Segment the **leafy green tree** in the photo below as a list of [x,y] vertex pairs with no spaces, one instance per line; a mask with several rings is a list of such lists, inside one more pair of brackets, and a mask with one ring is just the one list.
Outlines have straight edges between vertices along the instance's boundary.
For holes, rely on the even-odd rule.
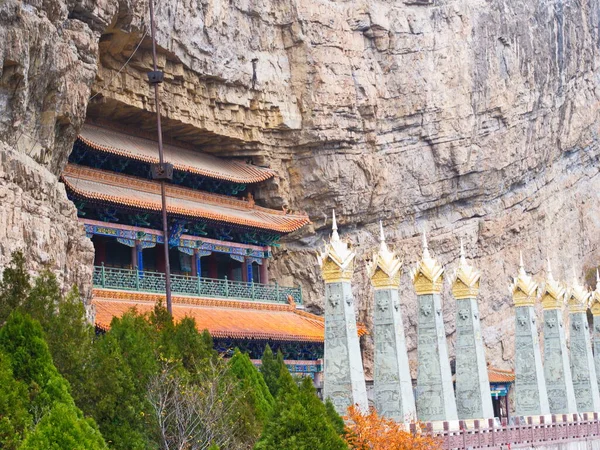
[[274,398],[277,396],[279,387],[279,379],[282,367],[285,365],[281,351],[278,351],[277,356],[275,357],[269,345],[267,344],[263,353],[261,364],[260,371],[268,387],[270,392]]
[[193,318],[186,317],[173,326],[164,328],[161,332],[160,343],[160,357],[175,359],[181,362],[184,368],[191,374],[200,371],[205,367],[208,360],[215,361],[218,355],[214,350],[212,339],[207,331],[201,334],[197,331],[196,323]]
[[0,352],[0,448],[8,450],[14,450],[18,448],[23,438],[27,431],[32,425],[32,418],[28,411],[28,392],[27,387],[24,383],[14,379],[12,370],[10,360],[5,354]]
[[336,431],[340,436],[344,436],[346,427],[345,423],[341,416],[337,412],[333,404],[329,398],[328,398],[325,403],[326,414],[330,422]]
[[18,251],[12,254],[12,258],[10,262],[4,270],[0,282],[0,325],[6,321],[11,312],[21,304],[28,295],[31,288],[30,281],[30,277],[25,268],[25,259],[22,252]]
[[50,270],[43,270],[35,280],[32,288],[30,278],[25,269],[23,256],[19,253],[15,253],[9,267],[5,270],[4,279],[0,286],[0,309],[8,316],[12,310],[17,309],[27,314],[40,323],[55,366],[71,385],[73,396],[77,402],[81,394],[86,387],[84,370],[88,365],[94,334],[93,328],[86,320],[85,308],[76,287],[67,296],[63,296],[56,277]]
[[152,438],[155,434],[155,424],[150,413],[151,408],[146,397],[148,384],[151,378],[158,370],[158,364],[155,353],[156,333],[149,322],[142,316],[134,312],[128,312],[119,319],[113,319],[110,330],[93,345],[93,353],[87,373],[87,389],[81,399],[81,408],[95,419],[103,435],[111,448],[132,450],[156,448]]
[[[61,374],[69,381],[73,398],[77,404],[88,388],[87,375],[86,371],[90,365],[95,335],[92,325],[88,323],[84,305],[77,290],[73,289],[69,294],[60,300],[50,320],[43,326],[46,339],[55,365]],[[32,294],[37,290],[33,287]]]
[[20,302],[18,308],[36,320],[40,322],[42,329],[46,331],[49,325],[52,321],[56,312],[63,300],[62,293],[56,277],[51,271],[44,269],[34,281],[33,287],[29,289],[27,294]]
[[261,428],[266,423],[272,412],[274,400],[262,376],[251,361],[248,355],[236,349],[233,356],[230,361],[230,373],[239,380],[239,386],[242,393],[247,400],[252,409],[257,421],[257,425]]
[[[24,407],[25,398],[28,411],[37,425],[20,448],[28,449],[33,448],[83,448],[102,449],[106,447],[93,419],[85,419],[81,411],[75,405],[69,391],[69,384],[59,373],[54,365],[39,322],[15,309],[0,330],[0,350],[10,362],[13,376],[16,381],[22,383],[23,389],[15,385],[16,392],[22,392],[19,396]],[[87,447],[76,447],[62,446],[61,442],[68,438],[69,432],[64,431],[65,427],[71,429],[77,442],[96,443]],[[59,432],[53,429],[64,419],[70,422]],[[36,441],[36,436],[45,436],[40,442]]]
[[281,372],[279,383],[279,392],[274,412],[271,419],[265,427],[263,434],[253,449],[258,450],[277,450],[281,449],[310,450],[346,450],[347,446],[341,438],[327,416],[325,405],[318,399],[310,378],[304,378],[299,389],[285,366]]
[[73,400],[69,392],[68,382],[61,376],[54,365],[47,345],[44,339],[40,323],[17,311],[13,311],[5,324],[0,330],[0,349],[10,358],[14,377],[27,385],[31,402],[30,410],[34,416],[34,420],[38,420],[57,403],[73,404]]
[[94,421],[90,419],[84,419],[79,411],[74,407],[59,403],[53,407],[51,411],[43,417],[34,430],[25,440],[19,450],[62,450],[66,449],[73,450],[106,450],[107,447]]

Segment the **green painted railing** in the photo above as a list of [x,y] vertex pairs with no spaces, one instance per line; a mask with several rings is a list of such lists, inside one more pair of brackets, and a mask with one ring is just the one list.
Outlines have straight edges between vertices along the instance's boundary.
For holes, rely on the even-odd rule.
[[[290,295],[298,305],[302,303],[302,287],[289,287],[249,282],[232,281],[225,279],[217,279],[178,275],[171,275],[171,287],[172,293],[192,296],[278,302],[287,303]],[[103,266],[94,266],[93,282],[95,287],[110,289],[160,293],[165,293],[165,274],[161,273],[107,267]]]

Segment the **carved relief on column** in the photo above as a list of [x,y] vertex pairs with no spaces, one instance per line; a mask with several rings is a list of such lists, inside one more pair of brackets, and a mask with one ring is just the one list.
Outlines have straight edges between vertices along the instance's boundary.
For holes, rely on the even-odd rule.
[[537,295],[537,285],[524,270],[522,255],[521,254],[519,272],[510,288],[515,308],[515,411],[517,416],[527,416],[546,415],[550,413],[546,386],[540,351],[534,306]]
[[590,308],[593,316],[593,326],[592,339],[595,367],[599,388],[600,390],[600,276],[597,269],[596,274],[596,289],[593,291],[590,304]]
[[399,288],[402,263],[395,253],[391,252],[386,244],[382,226],[380,222],[380,246],[373,256],[373,260],[366,266],[375,290],[374,321],[374,328],[373,332],[375,345],[374,364],[374,402],[378,413],[396,421],[408,421],[416,419],[416,410],[408,360],[398,288]]
[[540,299],[542,304],[544,317],[544,372],[551,414],[572,414],[577,412],[577,406],[573,384],[563,322],[563,314],[565,287],[555,280],[552,274],[549,259],[545,284],[540,289]]
[[342,241],[338,235],[336,219],[334,212],[331,238],[325,249],[318,257],[322,275],[325,281],[325,343],[324,366],[324,383],[323,392],[324,398],[330,398],[339,414],[345,415],[349,406],[355,404],[366,411],[368,407],[362,360],[358,336],[352,291],[350,281],[353,273],[355,254],[348,243]]
[[587,318],[587,311],[590,294],[584,287],[580,285],[574,271],[573,280],[566,296],[569,310],[570,326],[570,357],[571,369],[578,412],[583,413],[600,412],[600,397],[594,360],[592,352],[589,328]]
[[423,256],[415,268],[410,271],[418,298],[418,318],[417,333],[418,337],[417,354],[417,389],[416,398],[418,419],[422,421],[445,421],[458,420],[456,404],[448,355],[446,336],[442,314],[441,293],[444,270],[430,254],[425,235],[423,235]]
[[489,419],[494,417],[487,366],[481,332],[477,298],[480,280],[480,273],[467,263],[461,241],[460,259],[459,266],[451,278],[453,294],[457,302],[456,325],[456,398],[458,418],[463,420],[472,419]]

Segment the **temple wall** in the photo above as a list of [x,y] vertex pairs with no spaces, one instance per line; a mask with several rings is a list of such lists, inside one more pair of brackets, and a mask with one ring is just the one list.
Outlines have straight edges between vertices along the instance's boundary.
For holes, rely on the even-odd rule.
[[[598,263],[600,236],[598,116],[600,105],[597,86],[600,9],[599,2],[436,0],[430,5],[416,5],[401,1],[243,0],[167,0],[159,2],[157,15],[160,56],[169,84],[164,86],[166,130],[193,141],[196,133],[208,151],[247,158],[278,170],[282,176],[259,192],[258,201],[308,212],[314,224],[288,239],[276,253],[271,273],[282,285],[301,281],[311,310],[322,311],[323,285],[319,281],[315,252],[330,231],[325,219],[332,208],[339,208],[341,234],[355,243],[359,262],[376,241],[376,221],[383,218],[390,243],[399,246],[407,264],[417,260],[420,230],[428,227],[432,250],[443,266],[457,263],[459,235],[464,238],[467,252],[483,273],[480,298],[482,332],[488,360],[501,368],[514,364],[514,326],[506,284],[521,247],[534,274],[541,270],[548,247],[554,264],[575,265],[579,272]],[[130,117],[134,108],[152,109],[152,96],[142,77],[150,64],[147,41],[122,72],[118,72],[145,32],[145,0],[71,2],[58,0],[29,5],[10,0],[2,4],[0,18],[0,143],[31,159],[28,179],[49,176],[48,195],[24,217],[13,216],[16,199],[0,203],[0,213],[14,224],[0,245],[0,266],[11,250],[38,241],[65,279],[89,283],[88,275],[76,276],[79,267],[91,265],[90,247],[79,242],[73,209],[54,215],[66,197],[54,178],[63,167],[86,110],[97,119],[112,114]],[[416,357],[416,297],[406,274],[401,283],[408,351],[413,364]],[[353,284],[360,320],[371,326],[372,298],[365,269],[358,262]],[[69,230],[62,238],[45,233],[34,240],[26,229],[56,218],[57,228]],[[453,359],[455,301],[443,301],[445,324]],[[31,184],[3,179],[2,188],[32,197],[39,194]],[[371,337],[364,339],[368,369],[372,351]],[[252,89],[252,58],[257,58],[257,82]],[[41,265],[45,257],[32,256],[33,267]],[[87,107],[90,92],[102,92]],[[566,268],[558,265],[557,276]]]
[[536,447],[512,445],[511,448],[515,448],[527,450],[590,450],[600,450],[600,440],[598,439],[588,440],[584,440],[579,442],[575,442],[563,444],[535,446]]

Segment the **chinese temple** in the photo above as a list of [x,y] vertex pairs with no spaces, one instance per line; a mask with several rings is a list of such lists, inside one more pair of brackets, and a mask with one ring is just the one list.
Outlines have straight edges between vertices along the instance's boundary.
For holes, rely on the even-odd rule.
[[323,356],[324,318],[302,311],[302,288],[270,284],[268,268],[271,252],[282,236],[295,231],[309,223],[307,215],[265,208],[255,203],[253,193],[258,186],[276,176],[275,171],[235,160],[219,158],[186,145],[164,145],[164,159],[173,166],[173,178],[166,185],[166,199],[169,229],[167,243],[163,237],[161,215],[161,184],[152,178],[152,165],[158,163],[157,143],[152,139],[86,123],[77,139],[62,178],[69,197],[77,208],[78,216],[94,246],[95,254],[93,304],[96,314],[96,326],[99,331],[107,330],[112,319],[135,307],[141,313],[149,311],[165,297],[165,268],[164,245],[169,247],[174,318],[193,317],[200,331],[206,329],[212,334],[217,350],[225,354],[237,347],[249,353],[251,358],[259,359],[267,343],[274,351],[281,350],[292,371],[314,375],[320,371],[320,360]]

